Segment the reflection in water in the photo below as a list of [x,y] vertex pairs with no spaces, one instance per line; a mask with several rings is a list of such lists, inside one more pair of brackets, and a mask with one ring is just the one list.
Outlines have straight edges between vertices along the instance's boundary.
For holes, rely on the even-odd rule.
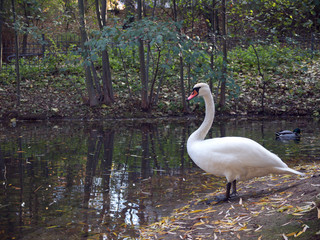
[[[8,238],[39,239],[75,239],[84,238],[130,239],[138,236],[138,230],[141,225],[149,224],[166,216],[177,206],[190,197],[190,193],[206,181],[214,179],[192,169],[197,169],[187,156],[185,144],[188,136],[200,123],[149,123],[115,124],[117,125],[59,122],[61,123],[18,123],[16,129],[0,125],[0,170],[0,233],[1,239]],[[319,122],[300,119],[292,121],[244,121],[216,122],[209,137],[242,136],[252,138],[277,154],[291,166],[320,160],[320,136],[314,133],[319,132]],[[284,144],[275,141],[274,135],[277,130],[283,128],[294,128],[297,124],[304,132],[299,143],[291,142]],[[215,179],[219,188],[219,179]]]

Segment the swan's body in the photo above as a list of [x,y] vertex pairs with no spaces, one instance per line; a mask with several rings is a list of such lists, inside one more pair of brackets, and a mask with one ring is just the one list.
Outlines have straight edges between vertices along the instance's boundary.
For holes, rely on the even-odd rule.
[[280,174],[287,173],[303,175],[303,174],[290,168],[276,155],[272,153],[256,142],[250,139],[241,137],[226,137],[220,138],[204,139],[212,125],[215,112],[214,103],[211,92],[208,85],[203,83],[199,83],[194,86],[193,92],[188,99],[189,101],[196,96],[201,96],[204,98],[206,109],[205,119],[199,128],[193,133],[192,133],[187,142],[187,151],[192,160],[202,169],[207,172],[218,176],[222,176],[226,177],[228,182],[227,186],[226,199],[230,198],[230,193],[231,183],[233,183],[233,193],[236,193],[236,180],[245,180],[266,175],[272,173]]

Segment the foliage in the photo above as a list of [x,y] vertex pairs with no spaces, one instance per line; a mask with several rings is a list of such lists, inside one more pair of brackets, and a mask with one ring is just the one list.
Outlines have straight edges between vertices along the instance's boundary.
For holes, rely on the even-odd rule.
[[320,1],[313,1],[305,0],[301,1],[279,0],[274,1],[270,0],[246,1],[242,0],[230,5],[229,8],[231,17],[230,24],[235,31],[232,33],[236,34],[240,32],[250,34],[254,32],[259,34],[283,36],[295,34],[309,35],[309,31],[315,31],[319,30],[320,22]]
[[[302,51],[301,49],[293,48],[289,46],[280,46],[280,43],[274,43],[276,44],[264,45],[256,45],[255,47],[257,50],[261,63],[264,72],[268,73],[283,74],[289,76],[296,72],[304,69],[304,67],[297,68],[298,65],[303,65],[303,62],[312,57],[311,53],[307,51]],[[230,58],[232,71],[236,73],[253,72],[257,73],[257,60],[254,51],[253,47],[249,45],[247,48],[237,47],[231,51],[230,50],[229,56]]]
[[[133,21],[128,28],[122,29],[123,19],[108,18],[109,23],[101,30],[95,30],[96,22],[92,22],[92,9],[88,6],[89,40],[86,45],[90,53],[85,61],[80,59],[83,50],[74,51],[75,45],[69,47],[67,53],[58,42],[51,41],[51,49],[48,49],[44,58],[21,59],[22,80],[29,79],[41,82],[41,78],[52,75],[58,79],[51,84],[64,85],[65,79],[79,79],[78,84],[81,89],[85,88],[81,64],[93,63],[98,75],[102,75],[102,62],[101,51],[108,49],[113,79],[113,85],[116,94],[137,99],[142,87],[139,74],[140,68],[138,54],[139,39],[144,40],[149,92],[150,96],[158,110],[168,112],[180,110],[180,104],[175,100],[182,97],[179,87],[180,71],[180,55],[183,59],[184,77],[187,90],[196,82],[203,81],[213,81],[214,89],[219,88],[221,83],[223,62],[218,42],[214,50],[211,43],[197,36],[203,30],[211,34],[207,28],[199,29],[203,26],[210,27],[209,15],[213,12],[212,2],[204,0],[200,2],[189,2],[177,1],[180,22],[164,19],[156,8],[155,16]],[[309,70],[312,59],[318,59],[319,55],[294,47],[283,41],[282,35],[295,30],[295,34],[317,29],[317,1],[290,1],[282,0],[272,1],[262,0],[260,1],[246,1],[226,2],[231,17],[229,22],[230,36],[257,34],[269,34],[268,38],[261,41],[254,41],[241,36],[244,44],[229,49],[228,58],[227,94],[231,103],[244,94],[239,91],[255,85],[258,94],[266,82],[271,90],[280,82],[274,78],[275,75],[290,79],[294,76],[306,74]],[[53,34],[61,36],[62,40],[74,35],[73,31],[60,31],[62,26],[68,27],[70,23],[75,23],[76,4],[68,1],[68,6],[55,1],[45,2],[33,5],[39,7],[29,12],[32,17],[32,21],[36,21],[36,12],[47,7],[40,15],[49,17],[57,28]],[[20,23],[16,25],[24,33],[34,35],[35,39],[40,39],[40,28],[34,28],[35,24],[26,25],[23,14],[22,1],[18,1],[19,5]],[[0,79],[7,84],[14,82],[13,75],[14,66],[9,65],[9,72],[1,72]],[[290,90],[290,97],[301,96],[305,95],[305,89]],[[254,51],[253,47],[257,50],[264,78],[262,83],[258,71],[257,56]],[[62,12],[66,15],[64,20],[52,17],[58,12]],[[215,10],[221,9],[220,1],[216,1]],[[145,16],[151,16],[149,9]],[[167,8],[163,13],[168,14]],[[44,21],[44,17],[38,18]],[[213,63],[210,62],[213,55]]]
[[[190,67],[190,75],[192,83],[200,80],[198,79],[207,80],[214,75],[210,66],[210,59],[207,52],[208,46],[206,42],[201,42],[199,38],[192,39],[185,35],[182,35],[176,30],[181,28],[181,23],[160,21],[156,19],[146,18],[142,20],[134,22],[130,28],[123,32],[118,25],[110,27],[104,27],[103,31],[93,31],[92,34],[94,36],[87,44],[91,50],[90,60],[96,61],[100,58],[99,53],[106,48],[118,49],[112,56],[113,70],[118,70],[123,71],[123,63],[129,69],[129,74],[131,79],[138,79],[139,69],[139,64],[135,56],[139,44],[138,39],[141,38],[150,48],[149,52],[146,50],[145,54],[151,54],[149,68],[150,79],[157,77],[154,71],[157,65],[160,68],[159,72],[165,72],[169,82],[176,82],[172,78],[178,79],[178,67],[180,53],[184,58],[185,65]],[[122,58],[124,62],[120,64]],[[140,84],[138,80],[135,84]]]
[[[51,48],[46,51],[44,57],[38,57],[20,58],[19,61],[21,75],[23,79],[31,79],[36,81],[41,84],[42,80],[47,76],[57,76],[66,74],[80,77],[79,76],[83,75],[83,70],[80,64],[80,59],[78,53],[72,50],[74,46],[70,46],[70,50],[65,53],[57,47],[56,43],[51,39]],[[15,83],[15,75],[13,74],[15,67],[14,63],[6,65],[6,71],[2,71],[0,76],[0,80],[7,84]],[[58,80],[62,82],[66,80],[62,78]],[[84,84],[83,83],[80,79],[80,83]]]

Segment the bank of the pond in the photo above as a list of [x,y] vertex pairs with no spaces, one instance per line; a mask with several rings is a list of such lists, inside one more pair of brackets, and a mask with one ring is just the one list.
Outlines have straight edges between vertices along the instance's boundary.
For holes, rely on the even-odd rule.
[[306,173],[306,177],[301,177],[286,175],[279,176],[273,175],[254,179],[246,182],[242,182],[239,186],[239,197],[228,202],[216,205],[207,205],[204,200],[222,192],[223,189],[208,195],[195,191],[193,200],[185,203],[181,208],[173,210],[172,214],[153,224],[142,228],[140,239],[165,239],[169,240],[184,239],[244,239],[248,240],[255,239],[272,239],[276,240],[285,239],[297,239],[314,240],[320,238],[320,183],[319,164],[308,165],[296,168]]
[[[0,120],[36,120],[59,119],[75,119],[82,120],[105,119],[151,118],[174,117],[184,116],[190,114],[200,116],[204,115],[204,109],[203,104],[199,108],[199,102],[195,101],[188,103],[188,112],[183,112],[179,84],[171,83],[172,87],[165,87],[161,88],[157,103],[147,112],[141,110],[140,94],[139,90],[131,94],[127,93],[127,88],[115,88],[115,102],[111,105],[102,104],[96,107],[90,107],[86,96],[85,89],[81,91],[77,88],[63,86],[58,82],[63,81],[56,76],[46,76],[53,78],[47,84],[38,80],[24,79],[21,84],[20,95],[20,104],[18,104],[16,84],[0,83]],[[238,88],[228,88],[226,104],[223,109],[217,108],[216,115],[241,116],[259,116],[263,115],[272,116],[311,116],[316,117],[320,116],[320,61],[312,61],[307,71],[297,71],[296,74],[289,77],[282,74],[268,74],[273,77],[264,83],[261,78],[247,73],[238,73],[237,78],[234,83]],[[215,100],[219,99],[215,96]]]
[[[189,109],[187,113],[182,111],[179,99],[171,99],[170,103],[153,107],[149,112],[142,111],[140,107],[140,102],[138,98],[130,99],[116,97],[115,103],[109,106],[103,105],[96,107],[91,107],[84,103],[76,94],[71,91],[59,91],[55,90],[45,93],[41,90],[39,91],[32,91],[22,90],[22,96],[20,105],[17,104],[17,99],[15,93],[15,88],[7,86],[5,89],[2,85],[0,88],[0,120],[46,120],[61,119],[84,120],[115,119],[167,118],[190,116],[202,117],[204,114],[204,106],[197,102],[192,103],[188,107]],[[263,113],[261,110],[261,106],[255,101],[253,96],[242,98],[229,100],[227,104],[227,108],[223,110],[217,109],[216,114],[218,117],[227,116],[239,117],[243,116],[247,117],[276,116],[288,117],[289,116],[301,116],[318,117],[320,110],[320,91],[314,93],[312,98],[303,97],[297,102],[288,101],[278,102],[278,97],[274,97],[265,102],[265,108]],[[269,105],[269,101],[276,102]]]

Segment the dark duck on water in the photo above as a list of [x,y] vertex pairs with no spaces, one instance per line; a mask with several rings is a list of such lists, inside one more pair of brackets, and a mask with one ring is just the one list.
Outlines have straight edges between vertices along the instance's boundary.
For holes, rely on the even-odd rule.
[[297,128],[292,131],[288,130],[282,130],[278,132],[276,132],[276,139],[283,140],[300,140],[300,136],[301,130],[298,128]]

